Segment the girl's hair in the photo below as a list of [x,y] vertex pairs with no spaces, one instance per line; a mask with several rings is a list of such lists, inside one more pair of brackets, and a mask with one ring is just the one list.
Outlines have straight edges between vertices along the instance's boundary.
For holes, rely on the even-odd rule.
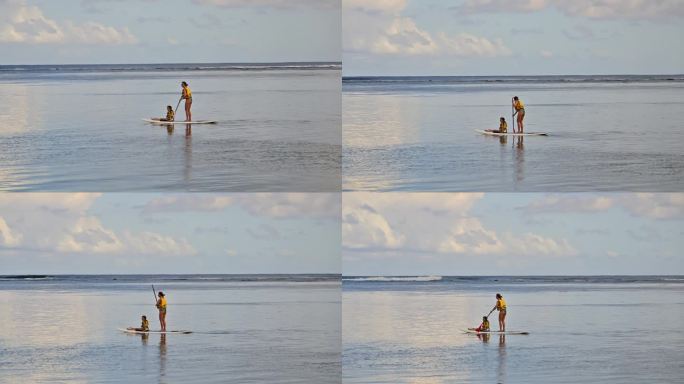
[[167,109],[172,109],[174,108],[170,105],[167,105]]
[[185,86],[189,85],[188,84],[188,83],[184,81],[183,80],[181,84]]
[[143,317],[141,318],[146,319],[146,316],[144,315],[141,316]]
[[500,117],[500,120],[504,120],[505,122],[505,118],[504,117]]

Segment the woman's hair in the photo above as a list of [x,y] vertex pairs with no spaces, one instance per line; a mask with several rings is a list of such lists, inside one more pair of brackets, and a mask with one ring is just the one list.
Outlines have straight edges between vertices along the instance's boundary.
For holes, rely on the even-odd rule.
[[496,298],[502,298],[502,295],[499,293],[497,293],[496,296]]
[[181,85],[187,86],[189,84],[187,82],[183,81],[182,81]]
[[518,100],[518,96],[514,96],[514,100]]
[[163,297],[166,295],[161,291],[159,291],[158,295]]

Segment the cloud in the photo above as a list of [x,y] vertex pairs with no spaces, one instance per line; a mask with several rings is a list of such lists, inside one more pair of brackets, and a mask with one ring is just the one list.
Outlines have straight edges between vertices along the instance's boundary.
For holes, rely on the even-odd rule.
[[327,219],[338,220],[340,213],[340,194],[326,193],[258,193],[254,194],[240,194],[237,199],[242,208],[254,215],[280,219],[305,218]]
[[22,238],[21,234],[17,234],[12,230],[4,219],[0,215],[0,245],[7,247],[13,247],[19,245],[21,242]]
[[344,241],[343,246],[350,249],[395,249],[400,247],[404,244],[405,236],[397,232],[392,227],[386,218],[372,208],[366,205],[359,207],[354,207],[345,205],[343,209],[342,220],[342,231]]
[[183,238],[178,239],[149,231],[136,232],[125,229],[118,231],[106,227],[99,218],[89,213],[93,203],[102,195],[97,193],[16,193],[0,195],[0,212],[4,213],[0,219],[0,248],[22,248],[31,252],[54,254],[104,254],[124,257],[142,255],[166,256],[171,255],[196,255],[194,248]]
[[439,255],[478,255],[542,257],[558,257],[578,254],[576,250],[564,239],[555,239],[530,232],[517,234],[507,232],[501,233],[484,225],[479,218],[473,216],[470,211],[473,205],[482,198],[483,194],[463,193],[418,193],[414,194],[396,193],[344,193],[343,200],[342,235],[344,249],[354,252],[362,252],[384,256],[404,253]]
[[628,211],[635,216],[653,219],[684,219],[684,193],[636,193],[632,194],[623,195],[620,200],[620,204]]
[[442,32],[432,33],[416,24],[414,18],[403,16],[402,12],[406,6],[406,1],[390,0],[371,2],[353,0],[343,2],[343,23],[345,27],[343,31],[343,43],[345,51],[368,53],[380,55],[434,56],[459,57],[493,57],[509,55],[513,52],[506,47],[501,39],[491,39],[467,33],[461,33],[453,35]]
[[56,44],[104,44],[108,45],[135,44],[139,41],[127,28],[117,28],[90,21],[79,24],[68,21],[60,23],[45,16],[39,7],[26,5],[25,0],[6,0],[0,4],[0,43]]
[[553,57],[554,55],[552,51],[546,50],[541,50],[539,53],[541,57],[548,59]]
[[255,8],[272,8],[279,9],[302,8],[339,8],[340,0],[193,0],[194,3],[201,5],[207,5],[226,8],[242,8],[246,7]]
[[614,198],[605,196],[583,195],[550,195],[534,201],[526,206],[522,208],[525,212],[536,213],[549,213],[554,212],[577,213],[591,213],[605,211],[611,208],[615,203]]
[[147,213],[159,213],[185,211],[194,211],[217,212],[232,206],[238,206],[253,215],[280,219],[311,218],[335,219],[339,218],[340,202],[340,194],[318,193],[255,193],[243,194],[220,195],[198,194],[168,195],[150,200],[142,210]]
[[612,208],[619,208],[628,212],[634,216],[652,219],[684,219],[684,193],[630,193],[628,194],[596,195],[573,194],[551,195],[540,199],[520,208],[526,212],[533,213],[593,213],[606,211]]
[[569,1],[565,0],[522,0],[518,1],[498,0],[466,0],[460,6],[456,7],[458,11],[466,13],[490,13],[499,12],[510,13],[519,12],[524,13],[537,12],[549,9],[554,9],[568,16],[580,17],[592,19],[618,19],[653,20],[679,18],[684,16],[684,1],[680,0],[576,0]]

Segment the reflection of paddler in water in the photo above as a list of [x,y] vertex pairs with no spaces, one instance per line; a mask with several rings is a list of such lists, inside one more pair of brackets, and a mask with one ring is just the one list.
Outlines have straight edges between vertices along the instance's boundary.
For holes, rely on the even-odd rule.
[[156,305],[159,311],[159,319],[161,327],[161,331],[164,332],[166,331],[166,321],[167,301],[164,293],[160,291],[158,294],[158,299]]
[[187,82],[184,81],[181,83],[182,87],[182,91],[181,100],[185,100],[185,108],[186,120],[184,121],[192,121],[191,107],[192,105],[192,92],[187,83]]
[[161,334],[160,337],[159,349],[160,365],[160,377],[166,376],[165,375],[166,355],[167,351],[166,342],[166,334]]
[[518,96],[515,96],[512,101],[512,105],[515,111],[513,115],[514,116],[518,115],[516,120],[518,128],[517,133],[524,133],[523,121],[525,116],[525,110],[524,105],[521,100],[519,100]]

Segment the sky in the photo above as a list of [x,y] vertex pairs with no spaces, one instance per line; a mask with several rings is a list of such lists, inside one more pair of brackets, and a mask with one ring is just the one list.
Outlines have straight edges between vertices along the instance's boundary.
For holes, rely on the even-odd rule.
[[684,34],[684,0],[394,0],[343,0],[343,71],[345,76],[378,75],[552,75],[575,74],[680,74],[684,72],[684,45],[680,42]]
[[684,194],[566,194],[506,193],[485,194],[479,193],[358,193],[343,193],[342,214],[342,268],[344,276],[491,275],[557,275],[684,274]]
[[0,0],[0,65],[16,64],[76,64],[227,62],[274,62],[341,61],[341,17],[340,0],[43,0]]
[[340,194],[324,194],[212,194],[44,193],[0,193],[0,274],[94,274],[213,273],[228,274],[251,273],[340,273]]

